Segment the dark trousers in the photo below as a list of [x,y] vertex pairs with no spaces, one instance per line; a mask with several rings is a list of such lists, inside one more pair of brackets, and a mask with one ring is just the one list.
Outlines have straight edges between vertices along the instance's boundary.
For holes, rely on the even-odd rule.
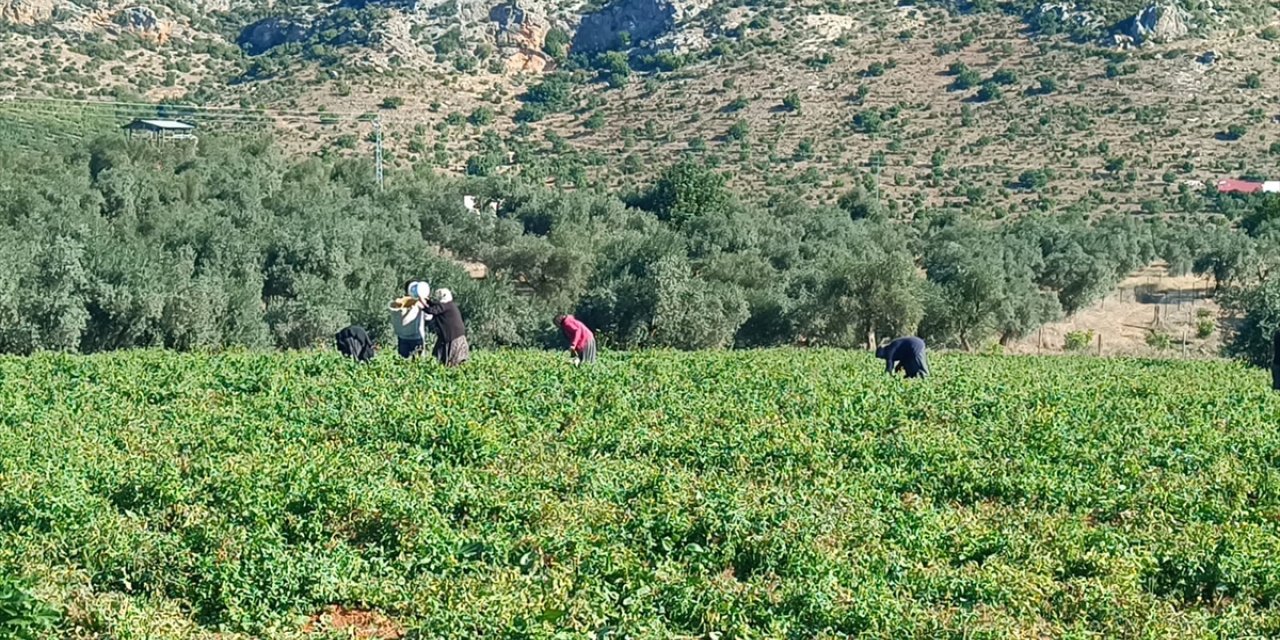
[[414,340],[398,339],[398,353],[403,358],[411,358],[415,356],[421,351],[424,344],[422,340]]

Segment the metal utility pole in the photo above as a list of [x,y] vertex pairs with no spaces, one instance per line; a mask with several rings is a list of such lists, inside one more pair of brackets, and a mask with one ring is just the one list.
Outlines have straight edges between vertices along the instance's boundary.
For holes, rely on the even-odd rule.
[[375,154],[375,175],[377,184],[380,190],[383,188],[383,160],[382,137],[382,123],[380,115],[374,122],[375,141],[376,145]]

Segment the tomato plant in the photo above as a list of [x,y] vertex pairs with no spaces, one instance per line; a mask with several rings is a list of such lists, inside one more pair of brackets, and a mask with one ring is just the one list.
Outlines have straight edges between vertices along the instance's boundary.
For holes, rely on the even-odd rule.
[[364,367],[321,353],[186,355],[152,351],[0,359],[0,572],[39,586],[40,610],[57,610],[61,637],[305,638],[305,620],[328,606],[380,612],[417,637],[679,637],[1072,638],[1273,637],[1280,632],[1280,404],[1261,373],[1232,363],[939,355],[927,381],[890,378],[868,354],[830,350],[755,351],[610,353],[592,371],[569,367],[558,352],[486,352],[456,371],[383,357]]

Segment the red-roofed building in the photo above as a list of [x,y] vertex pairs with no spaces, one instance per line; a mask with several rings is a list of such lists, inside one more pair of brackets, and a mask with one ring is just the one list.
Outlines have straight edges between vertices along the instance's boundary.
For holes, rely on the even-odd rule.
[[1225,179],[1217,182],[1217,189],[1219,193],[1234,193],[1253,194],[1263,191],[1263,183],[1231,179]]

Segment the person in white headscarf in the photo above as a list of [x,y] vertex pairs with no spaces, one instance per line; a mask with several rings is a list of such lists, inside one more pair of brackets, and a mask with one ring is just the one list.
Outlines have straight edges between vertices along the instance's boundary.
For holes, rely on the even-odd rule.
[[469,344],[464,323],[459,309],[450,290],[442,288],[437,293],[436,302],[425,306],[423,310],[434,318],[433,326],[437,336],[437,341],[432,353],[440,363],[447,367],[457,366],[469,359]]
[[423,310],[429,302],[430,290],[429,284],[425,282],[411,281],[405,285],[405,296],[391,301],[388,311],[393,331],[397,338],[398,354],[405,359],[417,356],[423,348],[427,324],[432,318]]

